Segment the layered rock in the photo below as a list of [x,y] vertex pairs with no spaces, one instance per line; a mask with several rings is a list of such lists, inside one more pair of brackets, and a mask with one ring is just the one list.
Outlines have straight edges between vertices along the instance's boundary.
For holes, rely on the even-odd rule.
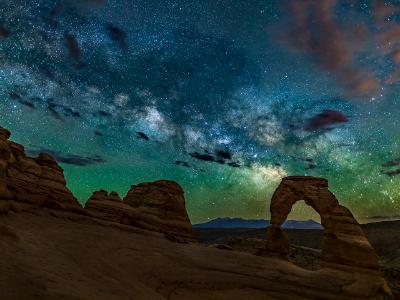
[[89,204],[94,201],[112,201],[121,202],[122,200],[117,192],[113,191],[109,193],[108,192],[104,190],[100,190],[93,193],[91,197],[89,198],[88,203]]
[[140,219],[135,221],[152,230],[166,233],[169,238],[187,241],[194,241],[195,237],[193,229],[186,210],[185,204],[184,193],[182,189],[176,182],[164,180],[133,185],[122,202],[134,208],[139,213]]
[[105,190],[101,190],[93,193],[86,203],[85,208],[87,210],[95,217],[105,220],[122,224],[130,225],[134,225],[134,221],[139,218],[138,213],[131,207],[123,203],[118,193],[114,192],[109,193]]
[[143,183],[132,186],[126,197],[122,201],[116,192],[109,193],[104,190],[94,192],[87,202],[85,208],[94,216],[101,219],[126,225],[136,226],[145,229],[164,233],[170,240],[181,242],[192,242],[196,240],[192,227],[185,208],[185,201],[182,188],[177,183],[170,181],[158,181],[151,183]]
[[286,219],[292,208],[295,203],[300,200],[304,200],[306,204],[314,208],[321,215],[321,222],[324,228],[322,245],[321,266],[347,270],[351,270],[355,267],[367,270],[379,270],[378,258],[369,242],[365,236],[360,226],[348,209],[341,205],[333,194],[328,189],[328,180],[320,178],[301,176],[292,176],[284,178],[272,197],[270,209],[271,213],[271,225],[268,229],[268,234],[266,246],[266,250],[281,256],[286,256],[289,252],[289,241],[281,226]]
[[63,170],[49,154],[41,153],[37,158],[27,157],[23,146],[9,140],[11,134],[8,130],[0,127],[0,200],[9,200],[0,202],[0,212],[6,212],[11,209],[15,211],[20,209],[20,203],[37,206],[42,206],[64,210],[69,209],[81,214],[89,212],[91,216],[101,219],[122,224],[140,227],[146,229],[165,233],[168,238],[175,241],[186,242],[195,241],[193,230],[185,208],[185,202],[182,189],[177,183],[170,181],[159,181],[152,183],[143,183],[132,187],[124,201],[122,201],[118,193],[101,190],[94,193],[87,202],[85,210],[81,210],[78,202],[66,186]]
[[10,200],[27,203],[35,205],[65,209],[67,207],[79,207],[78,202],[66,186],[63,170],[51,156],[42,152],[37,158],[27,157],[23,146],[14,142],[8,140],[11,134],[7,129],[0,128],[0,200]]

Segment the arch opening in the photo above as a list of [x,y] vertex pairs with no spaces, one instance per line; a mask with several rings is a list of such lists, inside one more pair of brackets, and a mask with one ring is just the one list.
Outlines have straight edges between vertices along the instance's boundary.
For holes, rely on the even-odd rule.
[[295,202],[292,207],[283,226],[282,225],[283,231],[287,234],[289,242],[289,248],[288,259],[293,263],[305,269],[312,270],[317,270],[321,268],[321,253],[322,245],[323,227],[321,224],[321,217],[317,211],[303,200],[300,200]]

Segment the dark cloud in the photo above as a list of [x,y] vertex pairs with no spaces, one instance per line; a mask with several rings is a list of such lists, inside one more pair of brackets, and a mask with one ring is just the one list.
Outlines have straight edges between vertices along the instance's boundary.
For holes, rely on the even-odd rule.
[[98,155],[86,156],[72,154],[68,154],[44,148],[40,148],[42,149],[27,149],[26,152],[28,155],[35,156],[39,155],[41,153],[46,153],[54,157],[57,161],[57,162],[71,165],[80,166],[86,166],[105,163],[107,161],[102,158],[102,157]]
[[315,165],[317,164],[311,163],[305,166],[305,170],[310,170],[315,169],[319,166]]
[[400,169],[394,169],[396,170],[384,171],[383,170],[382,174],[385,174],[391,177],[396,176],[400,174]]
[[6,38],[10,37],[11,33],[4,25],[0,25],[0,38]]
[[342,123],[345,123],[349,121],[348,117],[342,113],[338,111],[332,110],[325,110],[320,113],[309,119],[306,124],[304,129],[307,131],[325,130],[329,130],[333,129],[332,126]]
[[97,110],[97,115],[101,117],[106,117],[108,118],[112,116],[110,113],[100,110],[98,112]]
[[150,139],[145,133],[138,131],[136,133],[138,138],[144,140],[149,141]]
[[55,118],[59,120],[63,120],[63,117],[69,118],[70,117],[75,118],[79,118],[78,119],[82,117],[80,113],[80,112],[77,111],[65,105],[55,103],[53,98],[48,98],[47,100],[46,98],[47,107],[46,107],[49,113]]
[[63,108],[65,112],[66,116],[71,116],[75,118],[81,118],[81,114],[77,111],[75,111],[72,109],[68,107],[64,106],[63,107]]
[[192,165],[185,161],[177,160],[174,164],[178,166],[184,167],[187,168],[192,169],[198,172],[204,172],[205,170],[201,168],[200,169]]
[[187,162],[178,160],[178,161],[175,162],[176,165],[184,167],[191,168],[191,165]]
[[396,158],[391,160],[390,160],[382,164],[382,167],[387,168],[389,168],[389,170],[381,171],[381,174],[384,174],[389,176],[392,177],[400,174],[400,169],[390,169],[390,168],[399,166],[400,164],[400,158]]
[[239,162],[230,162],[227,164],[231,167],[238,168],[242,167],[241,166]]
[[24,105],[30,108],[34,109],[36,108],[34,103],[31,102],[26,100],[20,100],[19,102],[23,105]]
[[190,156],[195,159],[208,162],[211,162],[236,168],[241,167],[240,163],[231,161],[232,159],[232,155],[230,152],[223,150],[218,150],[214,151],[216,155],[215,156],[210,154],[211,152],[207,150],[204,150],[204,153],[195,152],[189,153]]
[[21,95],[14,91],[10,91],[9,93],[9,97],[14,100],[18,100],[22,99]]
[[28,100],[24,99],[21,95],[14,91],[10,91],[12,92],[9,92],[9,97],[13,100],[17,101],[17,102],[30,108],[35,109],[35,104]]
[[383,165],[382,163],[382,167],[391,167],[400,165],[400,158],[396,159],[394,159],[384,163]]
[[303,1],[289,1],[286,7],[290,13],[289,32],[286,37],[289,43],[297,50],[306,54],[311,55],[319,66],[324,69],[335,75],[339,83],[349,92],[355,96],[362,96],[374,94],[378,91],[379,81],[374,73],[366,69],[362,69],[357,65],[356,60],[359,51],[365,47],[364,43],[366,32],[366,26],[358,26],[351,30],[342,28],[337,18],[335,9],[337,4],[337,0],[327,0],[321,1],[305,0]]
[[67,33],[64,34],[64,39],[68,52],[69,57],[79,63],[80,63],[81,55],[81,50],[78,42],[75,36],[71,34]]
[[221,158],[224,159],[228,160],[232,159],[232,153],[226,150],[216,150],[215,152],[216,156]]
[[312,170],[317,168],[318,166],[314,160],[313,158],[304,158],[306,159],[301,159],[305,162],[305,166],[304,169],[307,170]]
[[127,33],[118,27],[112,24],[108,24],[106,28],[110,39],[117,43],[121,49],[126,49],[127,47]]
[[216,162],[216,158],[213,156],[209,154],[201,154],[197,152],[192,152],[194,153],[189,153],[190,156],[196,159],[204,161],[212,162]]
[[63,120],[60,114],[59,113],[56,109],[56,105],[54,104],[55,103],[49,102],[47,104],[47,109],[50,114],[56,119],[59,120]]

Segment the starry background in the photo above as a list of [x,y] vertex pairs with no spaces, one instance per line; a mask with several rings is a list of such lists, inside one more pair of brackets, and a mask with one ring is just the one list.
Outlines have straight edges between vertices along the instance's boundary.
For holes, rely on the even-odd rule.
[[[289,175],[314,175],[329,179],[331,190],[361,220],[377,216],[391,217],[400,215],[400,140],[399,121],[400,7],[396,2],[344,0],[305,1],[209,0],[195,1],[149,0],[35,0],[1,0],[0,8],[0,125],[13,131],[12,139],[25,145],[29,155],[47,152],[55,156],[64,169],[69,187],[82,204],[97,189],[115,190],[124,196],[131,184],[162,179],[176,180],[184,187],[190,220],[195,223],[219,217],[265,218],[270,197],[282,177]],[[290,217],[296,219],[315,217],[311,209],[298,204]]]

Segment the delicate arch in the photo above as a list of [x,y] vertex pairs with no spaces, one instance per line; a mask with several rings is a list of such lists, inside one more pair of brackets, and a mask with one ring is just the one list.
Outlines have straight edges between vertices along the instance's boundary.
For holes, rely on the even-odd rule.
[[340,205],[337,199],[328,189],[328,182],[326,179],[306,176],[292,176],[284,178],[272,196],[270,209],[271,215],[271,225],[267,231],[267,235],[266,250],[285,258],[288,255],[290,246],[288,238],[281,226],[287,218],[293,206],[297,201],[304,200],[306,204],[311,206],[321,217],[321,222],[324,228],[322,244],[322,248],[321,267],[331,267],[343,269],[347,267],[359,267],[373,269],[379,269],[378,259],[372,247],[363,232],[359,224],[355,219],[350,211],[345,207]]

